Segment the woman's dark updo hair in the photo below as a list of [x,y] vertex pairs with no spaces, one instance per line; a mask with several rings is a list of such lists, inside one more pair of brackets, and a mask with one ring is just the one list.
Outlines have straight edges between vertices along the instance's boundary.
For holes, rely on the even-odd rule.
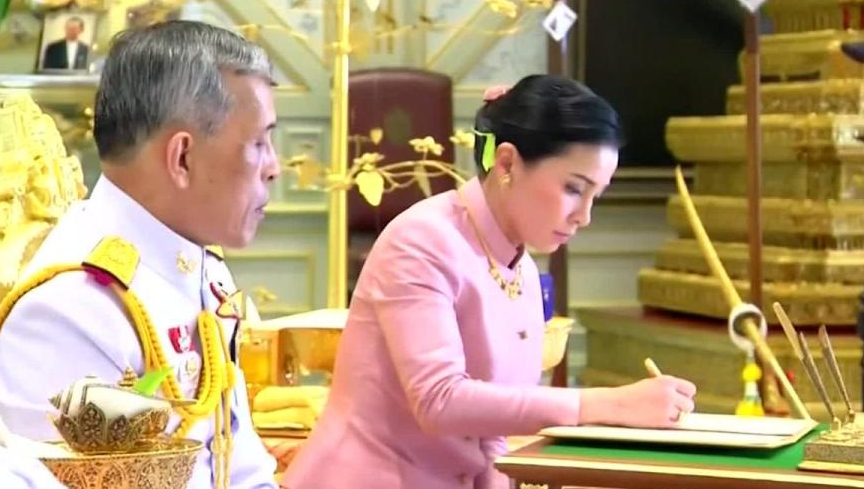
[[483,166],[483,156],[487,138],[481,133],[492,133],[495,138],[495,147],[504,142],[509,142],[517,148],[526,165],[530,166],[543,158],[562,154],[574,143],[608,146],[619,149],[624,141],[618,115],[609,103],[575,80],[553,75],[532,75],[522,79],[504,95],[486,104],[478,111],[475,122],[476,136],[474,148],[475,161],[481,176],[487,173]]

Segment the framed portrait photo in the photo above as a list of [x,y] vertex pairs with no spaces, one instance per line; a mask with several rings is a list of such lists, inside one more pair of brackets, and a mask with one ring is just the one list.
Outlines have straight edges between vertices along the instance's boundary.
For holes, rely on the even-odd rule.
[[74,10],[61,10],[46,12],[44,18],[40,44],[40,51],[37,64],[37,71],[41,73],[65,73],[86,72],[91,62],[92,47],[96,36],[96,24],[98,17],[97,12]]

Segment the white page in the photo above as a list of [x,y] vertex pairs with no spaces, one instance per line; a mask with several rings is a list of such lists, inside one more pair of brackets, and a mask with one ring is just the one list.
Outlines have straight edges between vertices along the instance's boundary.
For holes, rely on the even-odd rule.
[[676,425],[675,429],[684,430],[768,435],[789,436],[804,430],[810,429],[817,424],[812,420],[770,417],[749,417],[730,415],[695,413],[684,414],[681,421]]
[[549,437],[633,442],[645,442],[713,446],[772,448],[794,443],[818,424],[812,420],[760,417],[744,417],[732,415],[689,413],[674,427],[666,429],[649,429],[614,426],[561,426],[544,429],[538,434]]

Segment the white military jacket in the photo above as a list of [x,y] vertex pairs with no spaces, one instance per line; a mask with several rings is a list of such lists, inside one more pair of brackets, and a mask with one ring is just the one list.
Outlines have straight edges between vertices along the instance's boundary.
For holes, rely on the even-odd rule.
[[[60,438],[48,416],[54,410],[48,400],[75,380],[92,374],[112,383],[119,380],[128,365],[141,375],[144,369],[141,346],[120,299],[93,274],[76,270],[59,275],[22,296],[0,328],[0,414],[13,432],[39,441]],[[196,321],[201,310],[215,311],[221,303],[212,290],[217,287],[230,294],[237,289],[222,257],[179,236],[156,218],[102,175],[89,198],[72,207],[45,240],[22,276],[22,280],[50,265],[82,263],[103,238],[116,235],[131,244],[141,257],[129,284],[149,314],[164,351],[186,398],[195,397],[202,364]],[[243,377],[238,368],[232,399],[233,449],[230,466],[230,487],[240,489],[275,488],[274,473],[276,465],[252,427]],[[198,421],[187,436],[204,442],[188,489],[212,488],[214,483],[212,443],[214,428],[212,416]],[[222,319],[223,328],[233,346],[238,320]],[[180,420],[173,418],[168,428],[173,431]]]

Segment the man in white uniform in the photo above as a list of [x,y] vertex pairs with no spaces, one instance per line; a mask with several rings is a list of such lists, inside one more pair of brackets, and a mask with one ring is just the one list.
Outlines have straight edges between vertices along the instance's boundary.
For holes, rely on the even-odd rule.
[[[276,121],[269,61],[263,50],[231,32],[197,22],[176,21],[124,33],[114,41],[102,74],[95,107],[94,135],[104,170],[89,199],[72,208],[58,223],[28,266],[17,288],[0,305],[0,413],[12,431],[35,440],[59,438],[46,413],[52,412],[48,399],[76,380],[91,374],[116,383],[128,366],[140,374],[170,365],[174,376],[161,387],[163,396],[198,399],[203,414],[174,417],[168,431],[204,442],[189,488],[273,489],[275,464],[253,429],[242,375],[232,362],[237,360],[234,341],[243,312],[242,300],[219,251],[205,245],[244,247],[253,239],[268,199],[268,185],[280,174],[270,135]],[[230,408],[230,427],[222,421]],[[212,409],[204,407],[207,399],[215,400]],[[58,272],[57,265],[73,265]]]

